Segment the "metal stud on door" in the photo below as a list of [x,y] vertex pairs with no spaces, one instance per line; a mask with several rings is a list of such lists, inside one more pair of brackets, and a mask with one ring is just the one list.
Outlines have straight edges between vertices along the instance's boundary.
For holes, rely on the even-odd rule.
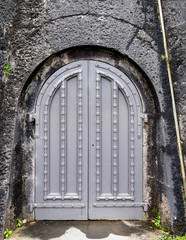
[[141,113],[142,111],[141,101],[135,86],[122,72],[107,64],[95,61],[78,61],[60,69],[49,78],[45,83],[42,88],[37,101],[36,112],[36,201],[33,205],[35,209],[36,219],[51,219],[55,220],[59,219],[64,220],[72,219],[76,220],[91,219],[141,219],[143,206],[142,197],[142,125]]

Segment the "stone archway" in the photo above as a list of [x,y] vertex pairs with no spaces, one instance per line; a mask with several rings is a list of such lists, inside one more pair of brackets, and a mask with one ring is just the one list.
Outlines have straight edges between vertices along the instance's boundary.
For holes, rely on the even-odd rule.
[[[131,215],[133,217],[119,217],[115,216],[115,219],[142,219],[143,217],[142,213],[144,208],[148,203],[150,208],[156,206],[157,202],[154,197],[156,194],[156,185],[155,178],[146,177],[150,174],[154,176],[156,175],[156,168],[154,158],[157,153],[156,151],[151,151],[152,145],[155,140],[156,128],[156,123],[152,118],[150,122],[144,125],[142,121],[144,117],[144,113],[148,113],[149,116],[154,114],[158,109],[154,104],[156,97],[153,88],[149,83],[147,77],[126,57],[101,49],[97,50],[91,47],[73,49],[53,55],[38,67],[27,82],[27,84],[23,90],[20,100],[20,112],[24,112],[24,119],[23,134],[30,132],[30,135],[24,135],[23,140],[29,150],[25,152],[24,158],[29,166],[30,171],[25,182],[25,193],[27,203],[24,207],[23,214],[26,216],[33,217],[33,209],[37,208],[43,211],[43,207],[47,208],[46,204],[40,200],[36,201],[34,191],[36,182],[35,179],[35,140],[37,143],[37,134],[38,122],[37,117],[39,116],[37,108],[35,109],[37,99],[43,98],[44,94],[43,89],[50,85],[49,82],[54,80],[54,86],[52,83],[51,85],[55,92],[58,77],[57,76],[61,69],[65,69],[79,61],[90,62],[94,62],[98,61],[102,66],[109,66],[111,75],[115,73],[116,85],[121,81],[126,89],[131,85],[136,90],[130,90],[129,97],[131,100],[127,102],[129,109],[131,104],[140,110],[136,110],[136,116],[138,116],[135,121],[135,133],[139,132],[143,137],[143,150],[142,149],[142,138],[136,134],[135,141],[139,141],[140,144],[136,144],[137,154],[142,155],[142,150],[144,158],[140,157],[139,164],[136,165],[142,173],[142,164],[143,166],[143,174],[131,184],[134,180],[130,177],[128,177],[129,182],[129,189],[130,193],[134,191],[133,185],[138,182],[140,186],[138,190],[135,186],[137,193],[140,188],[139,195],[140,197],[135,200],[127,199],[127,196],[117,194],[124,199],[117,204],[122,204],[128,210],[125,212],[130,212],[130,209],[138,209],[139,211],[138,217]],[[137,169],[133,170],[133,162],[128,161],[128,166],[130,173],[137,171]],[[128,94],[120,86],[119,88],[123,93],[124,98],[128,100]],[[117,212],[120,207],[113,207]],[[63,208],[63,202],[59,203]],[[51,200],[51,202],[58,202],[55,200]],[[95,219],[103,217],[96,216]],[[105,199],[110,199],[107,195]],[[110,200],[105,200],[105,204]],[[29,190],[26,186],[30,185]],[[52,93],[46,93],[52,96]],[[131,119],[130,124],[134,121]],[[28,209],[30,209],[30,213],[28,213]],[[135,99],[137,96],[138,102]],[[112,172],[116,171],[113,168]],[[106,215],[104,218],[109,218]],[[45,169],[42,174],[47,170]],[[42,118],[44,122],[46,120]],[[95,201],[93,204],[97,204]],[[110,204],[115,204],[114,202]]]

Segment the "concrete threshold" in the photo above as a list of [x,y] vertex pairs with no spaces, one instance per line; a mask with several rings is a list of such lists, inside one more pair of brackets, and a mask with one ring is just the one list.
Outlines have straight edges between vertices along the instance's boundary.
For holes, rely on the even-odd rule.
[[103,240],[143,240],[156,240],[160,239],[161,235],[161,231],[153,228],[143,221],[41,221],[37,222],[25,223],[22,227],[16,229],[13,233],[8,239],[15,240],[75,240],[94,240],[98,239]]

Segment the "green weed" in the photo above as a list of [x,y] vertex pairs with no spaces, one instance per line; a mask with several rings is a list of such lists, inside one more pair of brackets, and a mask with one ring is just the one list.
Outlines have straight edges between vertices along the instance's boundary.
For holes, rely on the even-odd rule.
[[161,228],[161,220],[160,213],[158,213],[157,217],[153,220],[152,221],[157,228]]
[[17,219],[17,222],[16,227],[21,227],[23,223],[22,222],[20,219]]
[[164,55],[161,55],[162,60],[169,61],[170,61],[170,59]]
[[179,236],[175,235],[177,236],[171,235],[165,235],[160,239],[163,240],[186,240],[186,234],[183,236]]
[[158,240],[186,240],[186,234],[183,236],[179,236],[170,234],[169,232],[165,232],[165,230],[166,229],[162,228],[161,224],[161,220],[160,213],[158,213],[156,218],[153,220],[152,221],[156,227],[162,230],[162,234],[163,236]]
[[6,63],[4,67],[4,72],[2,72],[6,75],[9,75],[12,70],[13,70],[10,65],[10,63]]
[[44,66],[43,65],[40,69],[41,72],[45,72],[44,71],[46,67]]
[[6,229],[4,232],[4,237],[7,239],[13,232],[13,231]]

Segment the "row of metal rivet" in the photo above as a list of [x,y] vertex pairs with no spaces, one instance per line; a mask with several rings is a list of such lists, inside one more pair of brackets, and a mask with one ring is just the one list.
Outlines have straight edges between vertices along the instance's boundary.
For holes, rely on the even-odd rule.
[[112,85],[113,86],[112,93],[112,133],[112,165],[113,171],[112,169],[113,175],[112,173],[113,183],[113,196],[116,197],[119,189],[118,188],[118,158],[119,160],[118,151],[118,130],[119,132],[118,125],[118,88],[116,82],[113,82]]
[[100,74],[97,74],[96,77],[96,195],[98,200],[100,195],[101,189],[101,169],[101,93],[100,95],[101,89],[101,78]]
[[63,81],[61,85],[61,118],[60,117],[61,123],[61,157],[61,192],[63,197],[65,195],[66,187],[66,181],[65,183],[66,175],[66,161],[65,163],[66,155],[66,147],[65,149],[66,141],[66,114],[65,116],[66,110],[65,106],[66,104],[66,94],[65,81]]
[[83,103],[82,99],[83,95],[82,76],[82,72],[79,72],[78,79],[78,193],[81,200],[82,192],[82,182],[83,166],[83,160],[82,162],[83,156]]

